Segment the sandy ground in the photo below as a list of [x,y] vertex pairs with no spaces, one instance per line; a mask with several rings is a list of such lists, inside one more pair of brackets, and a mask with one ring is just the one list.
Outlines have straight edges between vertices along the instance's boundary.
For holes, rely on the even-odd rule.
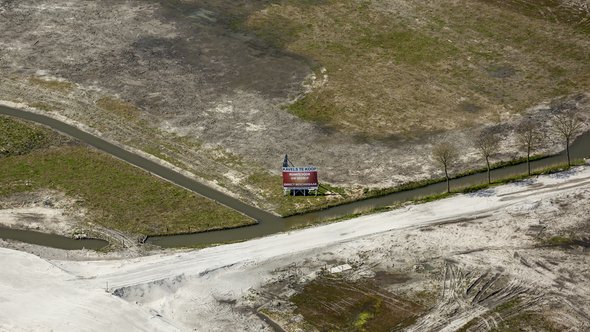
[[67,251],[57,250],[11,241],[2,241],[3,246],[42,255],[43,257],[58,258],[74,258],[78,256],[82,259],[87,259],[91,257],[111,258],[134,257],[147,254],[145,248],[139,246],[137,240],[122,232],[106,228],[88,221],[89,213],[85,208],[81,207],[77,199],[68,196],[61,192],[53,190],[38,190],[40,191],[19,193],[3,197],[0,201],[0,226],[15,229],[27,230],[60,235],[72,238],[97,238],[107,240],[111,245],[112,250],[105,255],[90,251],[70,256]]
[[37,192],[21,193],[2,198],[0,201],[0,225],[11,228],[36,230],[41,232],[57,234],[66,236],[83,235],[83,231],[78,228],[87,212],[76,205],[76,201],[60,192],[48,190],[43,190]]
[[[255,315],[256,308],[274,301],[313,279],[325,268],[348,262],[353,268],[349,273],[354,278],[370,278],[376,271],[403,272],[412,275],[408,283],[396,286],[392,291],[410,294],[426,289],[436,294],[436,304],[423,313],[410,330],[454,330],[478,316],[487,324],[495,324],[486,315],[496,306],[520,294],[526,294],[526,310],[547,311],[549,319],[573,330],[584,331],[590,328],[590,288],[589,254],[583,246],[573,245],[568,249],[538,246],[540,240],[554,236],[589,235],[588,204],[590,200],[590,167],[580,167],[571,171],[424,204],[416,205],[333,224],[281,234],[240,243],[192,251],[181,251],[131,259],[79,261],[63,260],[42,260],[32,255],[7,249],[0,250],[3,267],[1,273],[0,330],[31,330],[43,325],[62,330],[79,330],[79,326],[101,331],[100,325],[117,320],[117,330],[124,330],[134,323],[157,330],[268,330],[268,326]],[[499,296],[484,299],[461,288],[470,281],[485,280],[491,275],[499,274],[509,281],[500,291]],[[264,290],[282,280],[291,280],[289,287],[271,296]],[[120,310],[131,313],[133,319],[121,320]],[[35,306],[22,309],[34,297]],[[64,315],[65,310],[82,313]],[[39,315],[40,310],[46,310],[47,314]]]
[[[28,254],[2,249],[2,284],[0,284],[2,313],[0,313],[0,331],[50,331],[54,330],[89,331],[157,331],[166,330],[173,331],[177,330],[174,326],[158,316],[140,307],[132,305],[98,288],[91,289],[75,286],[77,282],[73,280],[71,275],[63,271],[46,261]],[[29,311],[29,315],[22,315],[23,308]]]

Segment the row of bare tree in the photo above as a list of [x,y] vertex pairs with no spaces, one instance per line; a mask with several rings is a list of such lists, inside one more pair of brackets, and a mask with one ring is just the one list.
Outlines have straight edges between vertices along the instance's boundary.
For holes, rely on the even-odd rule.
[[[528,119],[522,123],[516,128],[515,132],[520,147],[526,156],[528,175],[531,175],[530,159],[532,154],[543,145],[546,135],[542,132],[540,124],[532,119]],[[571,166],[570,149],[570,145],[573,139],[580,131],[583,127],[583,123],[580,116],[576,111],[570,110],[566,110],[553,116],[551,123],[554,131],[564,140],[568,166]],[[488,183],[491,183],[491,168],[490,159],[499,152],[500,145],[502,138],[499,133],[489,129],[481,132],[474,138],[473,143],[474,147],[478,150],[481,156],[486,161]],[[459,159],[460,147],[448,140],[444,140],[433,147],[432,156],[435,162],[444,170],[447,186],[447,192],[450,192],[450,177],[449,172],[452,167]]]

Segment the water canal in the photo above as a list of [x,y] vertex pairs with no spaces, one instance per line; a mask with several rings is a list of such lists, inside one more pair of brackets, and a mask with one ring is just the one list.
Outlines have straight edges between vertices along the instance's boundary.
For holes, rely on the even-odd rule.
[[[244,214],[258,221],[256,225],[223,230],[191,234],[149,237],[146,242],[163,247],[201,246],[209,244],[241,241],[289,230],[294,227],[336,218],[377,208],[390,206],[397,203],[445,192],[447,183],[442,182],[418,188],[345,204],[314,212],[282,218],[244,203],[236,199],[149,159],[126,150],[117,145],[53,118],[39,114],[2,106],[0,106],[0,115],[11,116],[41,124],[72,137],[122,160],[155,174],[175,184],[197,193]],[[77,240],[61,236],[29,231],[0,228],[0,238],[16,240],[39,245],[69,250],[86,248],[97,249],[106,245],[106,241],[98,240]],[[590,131],[578,137],[571,147],[571,154],[574,159],[590,158]],[[483,172],[451,180],[452,188],[467,187],[487,182],[487,174]],[[493,179],[500,179],[526,173],[526,163],[494,169],[491,174]],[[530,164],[533,170],[558,165],[565,161],[564,152],[554,156],[534,161]]]

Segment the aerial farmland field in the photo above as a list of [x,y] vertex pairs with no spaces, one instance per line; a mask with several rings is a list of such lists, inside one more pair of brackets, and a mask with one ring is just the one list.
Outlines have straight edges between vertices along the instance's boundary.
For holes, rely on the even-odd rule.
[[[0,262],[0,330],[88,330],[226,331],[587,331],[590,327],[588,252],[590,184],[590,0],[103,0],[0,0]],[[315,190],[288,191],[280,167],[313,172]],[[72,249],[52,244],[73,240]]]

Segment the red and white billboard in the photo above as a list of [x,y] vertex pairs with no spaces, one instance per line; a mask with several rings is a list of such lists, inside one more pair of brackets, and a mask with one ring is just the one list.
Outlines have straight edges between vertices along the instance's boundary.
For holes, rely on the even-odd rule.
[[318,174],[317,168],[312,166],[306,167],[282,167],[283,185],[284,189],[312,189],[317,190],[319,185],[318,182]]

